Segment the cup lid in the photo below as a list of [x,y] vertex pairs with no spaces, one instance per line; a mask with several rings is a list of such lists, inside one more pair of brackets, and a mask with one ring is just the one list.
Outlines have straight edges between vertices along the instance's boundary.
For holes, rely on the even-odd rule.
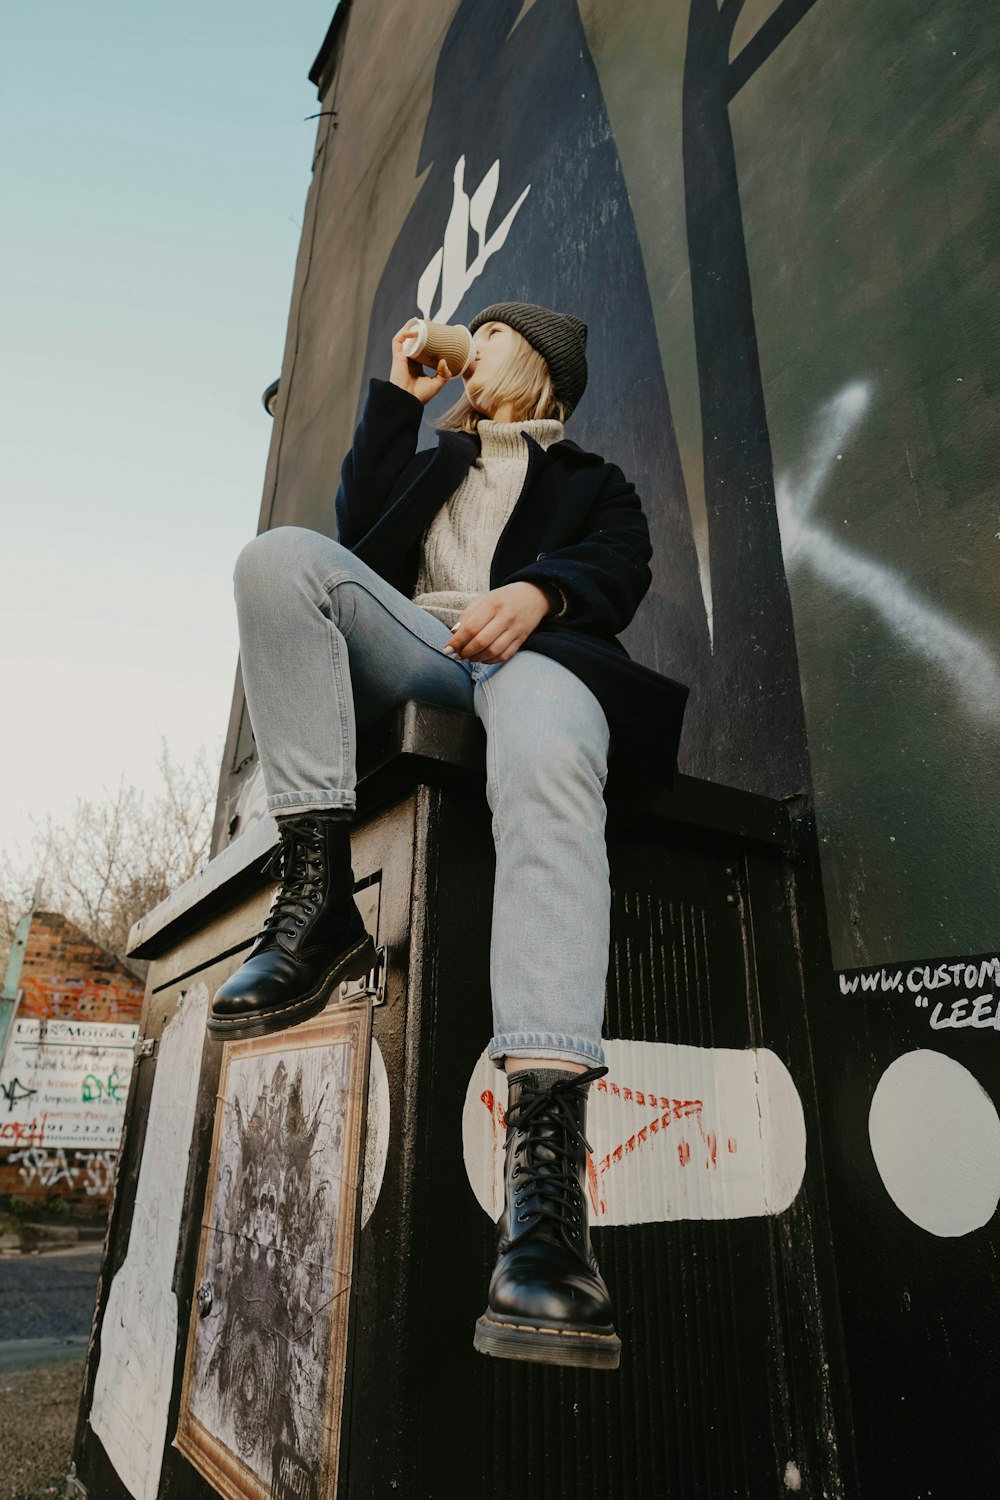
[[421,349],[426,341],[427,333],[427,325],[425,320],[419,317],[415,317],[410,320],[410,325],[408,335],[403,345],[403,352],[409,355],[416,353]]

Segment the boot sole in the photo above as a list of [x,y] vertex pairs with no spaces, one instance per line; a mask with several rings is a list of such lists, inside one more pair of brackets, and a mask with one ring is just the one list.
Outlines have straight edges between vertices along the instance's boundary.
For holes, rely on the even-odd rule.
[[229,1018],[210,1015],[207,1021],[207,1032],[227,1040],[246,1039],[285,1029],[308,1019],[322,1011],[328,1003],[334,989],[346,979],[358,979],[370,972],[378,959],[374,941],[367,932],[356,946],[340,956],[315,989],[286,1006],[266,1012],[257,1012],[244,1016]]
[[612,1329],[597,1331],[570,1328],[565,1325],[548,1326],[507,1322],[485,1314],[477,1320],[473,1347],[480,1353],[499,1358],[567,1366],[617,1370],[620,1360],[621,1342]]

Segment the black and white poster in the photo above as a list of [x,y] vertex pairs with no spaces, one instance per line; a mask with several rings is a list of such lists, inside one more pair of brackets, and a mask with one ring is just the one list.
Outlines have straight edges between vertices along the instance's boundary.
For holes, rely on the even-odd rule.
[[282,1475],[294,1472],[296,1492],[324,1498],[335,1491],[354,1235],[358,1203],[363,1080],[367,1078],[370,1021],[366,1006],[338,1008],[292,1030],[226,1047],[197,1275],[199,1294],[192,1314],[178,1446],[225,1496],[266,1496],[285,1491]]

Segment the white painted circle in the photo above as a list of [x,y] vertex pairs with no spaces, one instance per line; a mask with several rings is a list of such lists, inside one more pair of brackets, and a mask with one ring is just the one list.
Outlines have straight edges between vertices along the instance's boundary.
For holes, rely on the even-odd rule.
[[362,1227],[367,1224],[374,1210],[382,1186],[389,1144],[390,1106],[388,1079],[383,1057],[377,1041],[372,1037],[367,1116],[367,1128],[362,1189]]
[[899,1057],[885,1070],[874,1093],[869,1116],[869,1136],[875,1162],[889,1196],[905,1216],[920,1227],[940,1237],[959,1237],[983,1226],[992,1218],[1000,1201],[1000,1118],[992,1101],[973,1074],[952,1058],[930,1049],[919,1049]]

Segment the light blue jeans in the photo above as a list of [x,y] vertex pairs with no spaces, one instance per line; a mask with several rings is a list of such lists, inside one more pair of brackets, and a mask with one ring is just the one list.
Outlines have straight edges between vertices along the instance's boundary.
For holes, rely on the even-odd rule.
[[524,649],[505,662],[485,665],[444,655],[451,631],[441,621],[400,593],[338,542],[304,528],[282,527],[260,534],[242,551],[234,571],[243,679],[271,813],[283,815],[338,808],[351,817],[356,801],[356,730],[411,698],[477,714],[487,738],[487,791],[496,855],[490,965],[494,1033],[488,1052],[499,1068],[507,1056],[571,1060],[589,1067],[604,1061],[601,1040],[610,935],[610,884],[604,832],[609,725],[600,703],[582,681],[558,662]]

